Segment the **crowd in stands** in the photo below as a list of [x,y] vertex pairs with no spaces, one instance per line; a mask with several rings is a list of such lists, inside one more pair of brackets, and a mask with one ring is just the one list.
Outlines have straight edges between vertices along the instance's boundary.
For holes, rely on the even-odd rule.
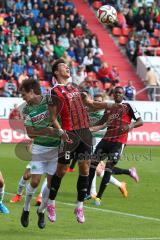
[[[117,10],[118,18],[118,22],[117,27],[122,28],[118,35],[124,36],[121,44],[125,45],[127,55],[133,64],[136,64],[136,60],[137,56],[142,55],[160,55],[160,0],[106,0],[96,1],[88,0],[89,4],[96,8],[102,4],[110,4],[114,6]],[[154,48],[157,48],[156,52]],[[123,30],[125,29],[129,32]]]
[[49,88],[55,84],[52,74],[52,65],[55,60],[59,58],[64,58],[69,65],[73,76],[70,82],[77,85],[89,93],[92,98],[98,94],[102,94],[106,96],[111,96],[112,90],[120,81],[119,73],[116,66],[110,66],[105,62],[103,62],[103,53],[98,42],[97,36],[89,30],[86,22],[84,16],[78,14],[77,10],[74,5],[70,0],[45,0],[7,0],[0,3],[0,97],[15,97],[20,96],[19,87],[24,79],[32,78],[40,82],[42,92],[46,93]]

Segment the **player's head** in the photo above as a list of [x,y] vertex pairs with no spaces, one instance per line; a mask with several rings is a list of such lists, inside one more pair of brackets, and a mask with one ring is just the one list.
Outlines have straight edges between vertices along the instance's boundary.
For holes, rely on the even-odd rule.
[[40,84],[36,81],[34,79],[30,79],[28,80],[24,80],[22,83],[21,88],[20,86],[20,91],[22,95],[22,98],[28,103],[32,102],[32,101],[35,97],[37,95],[41,95],[41,93]]
[[53,76],[57,79],[58,82],[61,82],[63,80],[67,80],[70,76],[70,70],[64,59],[59,59],[55,61],[52,67],[52,72]]
[[113,93],[113,97],[116,103],[121,103],[123,101],[124,97],[124,91],[123,87],[119,86],[118,86],[116,87],[115,88]]

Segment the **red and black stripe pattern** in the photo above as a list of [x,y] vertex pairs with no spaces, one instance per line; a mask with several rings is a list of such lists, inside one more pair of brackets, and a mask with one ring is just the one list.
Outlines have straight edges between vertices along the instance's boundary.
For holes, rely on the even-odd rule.
[[52,89],[51,92],[52,102],[57,105],[57,100],[55,102],[55,98],[58,99],[60,103],[59,106],[61,105],[61,107],[59,107],[59,114],[61,118],[62,128],[69,131],[82,129],[84,128],[88,128],[89,126],[89,119],[88,114],[82,100],[80,91],[76,88],[71,85],[58,85]]

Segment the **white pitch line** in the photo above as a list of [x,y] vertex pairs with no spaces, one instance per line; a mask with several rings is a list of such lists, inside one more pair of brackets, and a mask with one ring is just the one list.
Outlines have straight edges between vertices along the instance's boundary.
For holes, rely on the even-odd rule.
[[72,239],[75,240],[159,240],[160,238],[160,237],[156,238],[158,237],[150,237],[142,238],[136,237],[138,238],[109,238],[101,239],[103,238],[97,239]]
[[[117,211],[113,210],[105,209],[98,208],[86,206],[83,207],[90,210],[93,210],[102,212],[115,214],[120,215],[131,217],[142,219],[147,220],[153,221],[160,222],[160,219],[158,218],[151,217],[140,215],[133,214],[124,212]],[[55,202],[65,205],[71,206],[75,206],[75,204],[69,203],[58,201]],[[5,192],[5,194],[10,195],[14,195],[13,193]],[[155,239],[157,239],[156,237]]]
[[[143,219],[147,220],[156,221],[160,222],[160,219],[158,218],[156,218],[145,216],[133,214],[123,212],[117,211],[106,209],[97,208],[93,207],[84,206],[84,208],[92,210],[94,210],[98,211],[111,213],[121,215],[132,217]],[[57,201],[58,202],[65,205],[75,206],[75,204],[68,203]]]

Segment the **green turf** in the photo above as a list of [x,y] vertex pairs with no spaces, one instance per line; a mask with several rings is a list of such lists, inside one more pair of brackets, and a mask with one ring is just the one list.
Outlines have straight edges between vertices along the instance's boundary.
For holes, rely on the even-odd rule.
[[[34,205],[34,201],[32,202],[30,218],[30,226],[26,229],[22,228],[20,224],[20,218],[23,205],[23,201],[17,204],[13,204],[9,203],[10,195],[5,195],[5,203],[9,208],[11,213],[8,216],[0,214],[0,240],[8,239],[11,240],[32,240],[68,239],[87,239],[128,238],[147,238],[151,237],[156,239],[160,239],[160,186],[159,188],[160,180],[159,174],[160,164],[160,150],[156,147],[127,147],[124,156],[118,165],[125,168],[132,166],[137,166],[140,177],[140,181],[137,185],[129,176],[118,176],[118,179],[126,180],[129,194],[128,199],[124,199],[117,188],[110,185],[105,193],[100,207],[95,207],[92,201],[88,201],[85,205],[86,207],[85,211],[86,221],[83,225],[77,223],[73,214],[74,205],[76,197],[76,186],[77,170],[73,173],[68,173],[63,180],[61,188],[57,198],[57,223],[51,224],[47,219],[47,227],[43,230],[38,229],[37,224],[36,208]],[[6,186],[6,191],[10,193],[15,193],[17,188],[17,183],[25,168],[26,162],[17,159],[14,152],[15,145],[7,144],[0,144],[0,170],[2,171],[5,178]],[[135,216],[127,216],[125,213],[133,214]],[[145,219],[141,218],[138,216],[143,216],[148,217]]]

